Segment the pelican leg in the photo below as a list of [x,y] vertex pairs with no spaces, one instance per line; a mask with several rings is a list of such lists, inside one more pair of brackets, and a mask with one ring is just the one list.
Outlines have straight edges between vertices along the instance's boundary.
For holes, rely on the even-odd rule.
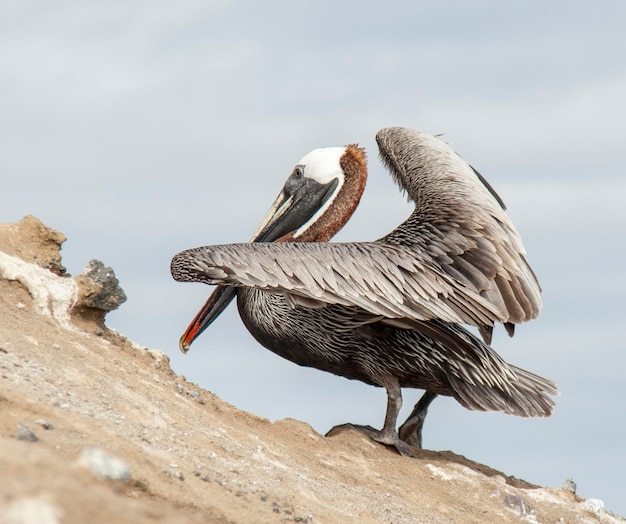
[[377,442],[395,447],[398,452],[403,456],[415,457],[415,449],[408,443],[400,439],[395,428],[398,416],[402,403],[401,389],[398,381],[395,379],[386,386],[388,400],[384,425],[381,430],[377,430],[369,426],[357,425],[348,423],[333,427],[325,436],[331,436],[343,430],[350,429],[358,431],[366,435]]
[[408,418],[399,428],[399,438],[403,441],[411,446],[422,449],[422,428],[428,411],[428,407],[438,394],[426,391],[416,404]]

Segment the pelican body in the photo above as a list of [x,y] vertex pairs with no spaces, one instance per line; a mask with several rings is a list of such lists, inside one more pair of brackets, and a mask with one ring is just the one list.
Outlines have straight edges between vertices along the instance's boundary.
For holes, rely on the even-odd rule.
[[[171,273],[176,280],[219,285],[182,336],[180,346],[184,352],[237,295],[238,310],[247,329],[261,345],[292,362],[385,388],[389,397],[383,429],[347,424],[331,429],[353,428],[410,456],[422,443],[421,432],[428,405],[438,395],[452,396],[468,409],[499,411],[525,417],[550,415],[557,390],[553,382],[506,363],[489,345],[494,325],[501,322],[511,336],[516,324],[535,318],[541,310],[540,286],[527,260],[519,234],[504,212],[504,204],[485,179],[438,138],[409,128],[386,128],[376,135],[382,162],[416,206],[409,218],[385,237],[372,242],[346,243],[327,242],[343,227],[358,205],[368,176],[365,151],[355,145],[314,150],[298,162],[250,243],[201,247],[184,251],[172,258]],[[402,386],[427,390],[405,423],[396,431]],[[482,340],[461,325],[477,326]]]

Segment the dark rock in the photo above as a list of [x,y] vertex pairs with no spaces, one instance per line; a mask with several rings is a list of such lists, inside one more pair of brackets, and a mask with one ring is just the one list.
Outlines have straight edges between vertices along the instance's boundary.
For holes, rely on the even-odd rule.
[[37,424],[43,428],[45,430],[49,430],[54,429],[54,427],[51,423],[44,419],[37,419],[39,420],[35,420],[35,424]]
[[103,310],[108,312],[116,309],[128,299],[120,285],[112,268],[104,266],[102,262],[94,259],[90,261],[82,273],[97,283],[101,285],[101,290],[85,298],[85,305],[91,307]]
[[31,429],[25,425],[19,422],[18,427],[18,432],[16,436],[17,440],[28,442],[36,442],[40,440],[35,433]]

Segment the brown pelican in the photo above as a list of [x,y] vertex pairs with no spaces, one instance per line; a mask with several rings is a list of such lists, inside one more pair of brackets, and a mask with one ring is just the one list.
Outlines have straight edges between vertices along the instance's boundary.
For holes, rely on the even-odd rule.
[[[514,325],[537,317],[541,308],[540,287],[527,261],[519,234],[505,213],[503,203],[484,178],[437,137],[405,128],[386,128],[376,135],[382,162],[416,207],[408,219],[389,234],[373,242],[345,243],[327,242],[342,228],[357,207],[366,182],[367,168],[364,150],[355,145],[318,149],[306,155],[295,167],[250,243],[201,247],[184,251],[172,258],[171,271],[175,280],[219,285],[180,339],[183,352],[237,295],[239,312],[244,324],[260,344],[288,360],[387,389],[388,403],[383,429],[377,431],[369,426],[342,425],[364,432],[375,440],[395,447],[401,454],[412,455],[414,447],[421,447],[421,428],[429,403],[438,395],[452,396],[470,410],[494,410],[525,417],[550,415],[554,403],[548,395],[557,395],[555,383],[506,363],[489,345],[494,324],[501,322],[512,336]],[[402,386],[427,390],[405,423],[396,431]],[[478,327],[483,341],[459,324],[469,324]]]

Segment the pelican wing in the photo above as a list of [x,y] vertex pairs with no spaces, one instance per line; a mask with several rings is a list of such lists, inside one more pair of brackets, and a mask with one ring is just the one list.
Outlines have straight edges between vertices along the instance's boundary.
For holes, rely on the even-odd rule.
[[390,246],[375,242],[367,243],[254,243],[208,246],[183,251],[174,257],[171,264],[172,277],[177,280],[260,288],[265,290],[284,294],[291,304],[319,307],[328,304],[340,304],[359,308],[372,315],[390,319],[428,320],[437,318],[450,322],[461,322],[480,326],[491,325],[503,317],[503,312],[465,285],[449,275],[422,253],[400,246]]
[[405,128],[386,128],[378,132],[377,137],[382,162],[388,167],[394,180],[415,204],[415,210],[407,221],[380,241],[387,244],[410,246],[422,251],[449,276],[481,296],[503,314],[498,321],[507,323],[511,334],[513,325],[537,317],[541,309],[540,286],[525,257],[525,251],[519,234],[505,213],[503,202],[482,176],[461,158],[443,141],[432,135]]

